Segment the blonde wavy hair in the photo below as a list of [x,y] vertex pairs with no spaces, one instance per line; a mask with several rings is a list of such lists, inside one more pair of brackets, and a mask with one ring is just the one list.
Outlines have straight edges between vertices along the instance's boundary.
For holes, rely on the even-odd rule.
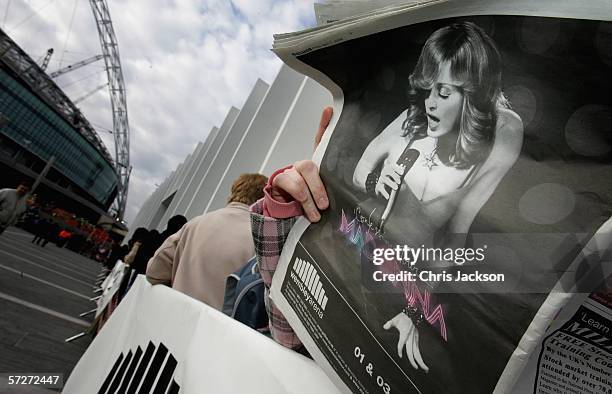
[[263,189],[267,182],[267,177],[263,175],[255,173],[241,174],[234,182],[231,188],[231,193],[228,199],[228,203],[234,202],[238,202],[250,205],[252,204],[264,196]]

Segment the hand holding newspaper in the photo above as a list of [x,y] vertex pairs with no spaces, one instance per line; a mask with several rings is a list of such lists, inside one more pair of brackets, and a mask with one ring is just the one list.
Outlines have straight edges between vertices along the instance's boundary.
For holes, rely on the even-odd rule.
[[[284,62],[328,88],[334,96],[334,117],[315,154],[331,205],[318,224],[298,221],[288,239],[272,286],[272,297],[319,365],[342,391],[369,393],[612,392],[610,273],[612,182],[612,82],[612,4],[606,0],[595,0],[582,5],[572,1],[441,1],[392,3],[384,0],[369,3],[332,1],[318,6],[320,22],[332,22],[309,30],[275,36],[274,50]],[[399,172],[396,164],[406,150],[416,150],[414,163]]]

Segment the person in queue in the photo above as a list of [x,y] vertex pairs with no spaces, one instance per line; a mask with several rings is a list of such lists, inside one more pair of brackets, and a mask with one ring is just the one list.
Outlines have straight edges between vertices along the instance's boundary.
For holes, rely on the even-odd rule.
[[220,311],[223,306],[226,278],[246,263],[254,254],[253,243],[251,239],[249,206],[262,197],[267,178],[260,174],[243,174],[234,181],[226,207],[199,216],[189,221],[176,233],[167,238],[149,261],[146,271],[147,278],[151,284],[164,284],[207,304]]

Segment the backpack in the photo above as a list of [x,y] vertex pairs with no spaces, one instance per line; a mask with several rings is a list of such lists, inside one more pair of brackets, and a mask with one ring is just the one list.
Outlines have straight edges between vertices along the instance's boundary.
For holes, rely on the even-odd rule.
[[242,267],[227,278],[226,285],[223,308],[223,313],[244,324],[263,333],[269,332],[268,325],[268,317],[265,305],[265,296],[264,298],[265,287],[257,266],[256,256],[254,256]]

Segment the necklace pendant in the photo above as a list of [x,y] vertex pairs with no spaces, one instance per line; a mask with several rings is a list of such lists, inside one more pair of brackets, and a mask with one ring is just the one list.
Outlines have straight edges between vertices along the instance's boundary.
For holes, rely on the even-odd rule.
[[424,161],[423,166],[427,167],[430,172],[434,167],[438,166],[438,164],[436,161],[436,157],[435,159],[436,152],[432,152],[430,153],[425,155],[424,157]]

